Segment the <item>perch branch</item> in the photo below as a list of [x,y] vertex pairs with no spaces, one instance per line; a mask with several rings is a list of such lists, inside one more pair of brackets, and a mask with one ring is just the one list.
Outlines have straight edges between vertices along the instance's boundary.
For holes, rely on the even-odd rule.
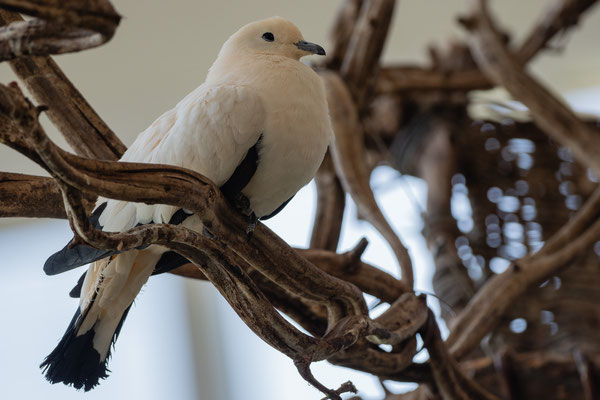
[[[20,174],[0,172],[0,217],[22,217],[53,218],[66,218],[61,196],[59,189],[55,182],[52,178],[40,177]],[[93,199],[86,197],[84,203],[89,211],[93,205]]]
[[374,296],[386,302],[391,304],[403,294],[412,292],[411,288],[406,285],[403,281],[398,280],[381,270],[360,260],[360,255],[356,255],[356,250],[360,244],[355,249],[342,254],[338,254],[330,251],[313,249],[296,249],[299,253],[327,273],[336,277],[352,283],[358,287],[364,292]]
[[87,219],[87,215],[80,201],[80,192],[61,181],[60,185],[68,214],[75,231],[88,243],[98,248],[111,249],[116,247],[122,250],[132,250],[143,244],[156,244],[164,246],[179,253],[192,261],[215,286],[241,318],[255,334],[282,353],[293,359],[301,375],[310,383],[332,399],[342,400],[338,392],[327,388],[315,379],[310,372],[310,363],[324,358],[328,355],[353,344],[366,328],[365,321],[350,317],[352,324],[345,320],[331,331],[338,334],[320,340],[304,334],[294,327],[275,311],[264,295],[245,272],[248,268],[245,261],[236,253],[227,251],[227,247],[222,243],[208,239],[202,235],[186,228],[169,225],[147,225],[135,228],[125,233],[105,233],[94,229]]
[[[295,249],[299,254],[328,274],[352,283],[364,292],[372,295],[390,304],[403,294],[411,291],[409,287],[378,268],[359,260],[362,252],[366,246],[364,239],[354,249],[342,254],[322,249]],[[61,192],[53,178],[9,173],[0,173],[0,217],[28,217],[51,218],[66,218]],[[184,277],[205,280],[206,278],[198,269],[191,264],[187,264],[171,272]],[[91,210],[94,204],[94,196],[85,195],[84,202],[86,209]]]
[[[369,319],[361,293],[355,286],[326,274],[312,265],[260,223],[255,231],[251,243],[247,242],[244,218],[226,203],[219,190],[210,181],[194,172],[175,167],[148,164],[120,163],[86,159],[64,152],[50,141],[37,121],[38,110],[27,101],[14,84],[11,88],[0,86],[1,123],[7,124],[6,119],[19,121],[14,127],[32,143],[46,167],[60,183],[74,230],[87,243],[96,247],[123,250],[136,248],[143,244],[161,244],[187,257],[197,251],[205,251],[210,260],[224,260],[223,266],[233,278],[245,270],[240,264],[246,263],[286,290],[307,300],[322,303],[328,307],[328,331],[322,339],[312,342],[288,326],[273,320],[269,321],[289,340],[305,350],[302,354],[295,352],[293,358],[301,374],[321,390],[328,390],[314,380],[308,368],[311,362],[329,357],[351,346],[363,337],[368,337],[379,343],[402,343],[406,330],[389,331],[378,322]],[[128,201],[167,204],[191,210],[216,238],[212,247],[202,241],[206,239],[200,234],[178,227],[159,225],[141,226],[127,233],[107,233],[94,229],[87,219],[87,214],[77,198],[79,191],[87,191],[103,196]],[[245,302],[251,297],[258,302],[252,288],[243,286],[239,291]],[[260,336],[280,350],[281,343],[271,343],[284,338]],[[398,363],[399,354],[389,354],[387,358]],[[212,280],[208,271],[203,269],[205,276]],[[360,253],[364,247],[360,245],[356,253]],[[244,280],[243,285],[248,285],[252,282]],[[294,349],[288,344],[288,353]],[[222,255],[227,250],[234,253]],[[326,391],[331,397],[334,392]]]

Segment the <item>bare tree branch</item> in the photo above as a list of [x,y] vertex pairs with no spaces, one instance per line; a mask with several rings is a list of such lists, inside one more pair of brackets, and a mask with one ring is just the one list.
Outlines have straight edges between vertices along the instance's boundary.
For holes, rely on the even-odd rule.
[[335,251],[337,248],[340,236],[345,207],[345,194],[340,181],[337,176],[330,153],[328,151],[315,177],[315,181],[317,190],[317,208],[313,226],[310,247]]
[[361,8],[363,4],[363,0],[344,0],[340,7],[330,32],[330,50],[328,50],[325,65],[328,69],[337,70],[340,68],[347,50],[348,45],[353,33]]
[[335,137],[332,147],[332,154],[335,166],[345,190],[350,193],[358,208],[360,214],[372,224],[382,235],[390,245],[399,263],[402,273],[402,279],[408,286],[412,286],[413,280],[412,262],[406,248],[391,227],[383,215],[377,204],[369,183],[369,172],[364,161],[364,145],[363,134],[358,117],[358,112],[350,94],[343,81],[335,73],[323,72],[321,76],[326,86],[330,111]]
[[[452,187],[452,178],[457,172],[457,163],[456,150],[453,141],[453,134],[457,134],[455,125],[446,119],[432,116],[430,120],[422,124],[429,124],[429,132],[422,151],[411,155],[416,161],[417,175],[427,182],[427,211],[424,218],[425,227],[423,233],[435,264],[435,271],[433,279],[433,286],[436,293],[456,312],[460,311],[473,295],[475,289],[466,269],[458,255],[455,243],[459,233],[451,209]],[[442,310],[446,322],[452,319],[447,310]]]
[[[2,142],[9,142],[12,136],[22,136],[38,153],[40,159],[59,184],[72,227],[79,237],[92,246],[103,249],[117,249],[123,251],[148,244],[159,244],[178,252],[203,268],[203,274],[217,286],[242,318],[263,339],[293,359],[303,377],[332,398],[340,398],[337,394],[320,384],[312,375],[309,368],[311,362],[331,357],[365,338],[377,343],[401,344],[420,327],[418,320],[407,327],[393,325],[390,331],[379,322],[369,319],[361,292],[353,285],[324,273],[302,257],[262,224],[257,226],[250,244],[247,240],[244,217],[227,204],[218,188],[212,182],[194,172],[175,167],[147,164],[125,163],[84,159],[65,152],[57,147],[50,141],[37,121],[38,109],[32,106],[15,85],[9,88],[0,85],[0,124],[13,127],[0,135]],[[175,205],[193,211],[216,239],[210,240],[195,232],[184,228],[167,225],[143,225],[124,233],[107,233],[94,229],[87,219],[87,213],[81,201],[81,191],[88,191],[98,195],[129,201]],[[318,340],[305,335],[296,330],[277,314],[246,273],[250,266],[285,290],[306,300],[324,304],[328,310],[328,328],[325,336]],[[407,354],[380,356],[404,368],[410,363]],[[361,245],[349,255],[356,263],[365,247]],[[390,323],[390,316],[381,320]]]
[[[375,90],[378,95],[394,93],[408,95],[424,91],[466,91],[490,89],[496,82],[491,80],[479,69],[470,67],[447,71],[438,69],[433,66],[426,68],[416,66],[398,65],[384,66],[379,70]],[[542,14],[538,22],[515,52],[514,57],[519,64],[525,65],[541,51],[547,47],[547,43],[558,34],[566,31],[577,24],[581,16],[590,8],[597,3],[597,0],[554,0]]]
[[489,79],[485,76],[477,69],[452,72],[447,72],[423,68],[423,67],[399,65],[397,66],[387,66],[380,69],[376,83],[375,91],[377,95],[381,95],[393,93],[404,94],[408,94],[412,92],[436,90],[437,91],[465,91],[489,89],[493,86]]
[[486,283],[475,295],[455,320],[447,341],[453,355],[458,359],[463,357],[478,344],[483,337],[498,323],[499,319],[512,304],[530,287],[535,284],[539,284],[553,275],[571,259],[600,238],[600,188],[595,193],[575,216],[548,241],[549,250],[542,249],[537,253],[516,261],[503,273],[490,278]]
[[549,135],[558,142],[572,150],[575,157],[588,166],[592,168],[600,175],[600,159],[597,155],[600,151],[600,136],[579,119],[567,105],[557,99],[540,83],[524,71],[521,65],[509,51],[503,43],[487,10],[486,2],[482,0],[476,0],[476,11],[472,17],[463,21],[465,25],[472,33],[470,37],[472,50],[477,61],[483,70],[493,81],[507,89],[514,98],[522,102],[530,111],[535,122]]
[[378,68],[379,61],[389,30],[395,6],[395,0],[365,0],[362,7],[351,37],[348,46],[340,71],[340,75],[347,84],[359,108],[363,105],[369,79],[373,76]]
[[[127,149],[114,133],[96,113],[53,60],[49,57],[22,57],[9,62],[13,70],[33,95],[37,102],[48,107],[48,116],[53,124],[58,128],[69,144],[78,154],[88,157],[109,160],[118,160]],[[18,14],[0,10],[0,23],[5,24],[23,20]]]
[[530,60],[541,50],[545,49],[549,41],[558,33],[564,33],[571,28],[575,27],[579,21],[580,17],[591,7],[597,3],[597,0],[554,0],[542,13],[537,23],[519,47],[515,55],[518,60],[523,64],[527,63]]
[[[58,187],[53,179],[28,175],[9,173],[0,173],[0,217],[26,217],[49,218],[66,218],[61,195]],[[90,210],[93,205],[93,199],[86,198],[86,209]]]
[[466,376],[456,361],[449,353],[445,343],[443,341],[433,315],[430,312],[429,323],[427,330],[422,331],[423,339],[430,356],[430,361],[432,372],[439,390],[444,400],[480,400],[499,400],[497,397],[487,392],[478,384],[473,380]]
[[0,8],[30,15],[40,18],[27,21],[20,21],[16,20],[7,26],[0,28],[0,61],[8,60],[23,56],[34,56],[65,53],[78,51],[99,46],[111,39],[121,18],[107,0],[98,0],[82,2],[77,0],[31,0],[27,1],[3,0],[0,4]]

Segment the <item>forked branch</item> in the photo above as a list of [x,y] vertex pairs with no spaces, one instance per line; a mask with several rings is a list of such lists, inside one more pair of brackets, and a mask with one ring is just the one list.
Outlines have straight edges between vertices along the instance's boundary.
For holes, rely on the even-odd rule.
[[[414,323],[411,331],[407,331],[405,326],[394,326],[389,330],[379,322],[370,319],[360,291],[353,285],[326,274],[302,257],[261,223],[255,231],[251,243],[247,241],[244,218],[228,204],[216,186],[204,177],[194,172],[170,166],[112,162],[84,159],[65,152],[57,147],[50,141],[37,121],[38,111],[22,94],[17,86],[8,87],[0,86],[0,123],[10,128],[0,136],[2,142],[8,142],[15,136],[37,151],[39,159],[56,180],[63,194],[66,209],[74,230],[83,241],[98,248],[126,250],[149,244],[160,244],[182,254],[202,269],[203,274],[217,286],[242,318],[261,338],[293,359],[304,377],[332,398],[338,398],[336,392],[326,388],[313,378],[308,368],[311,362],[324,359],[348,348],[364,337],[378,343],[399,344],[416,332],[420,325]],[[81,201],[81,191],[128,201],[168,204],[192,210],[216,239],[210,240],[198,233],[170,225],[144,225],[124,233],[107,233],[94,229],[87,219],[87,213]],[[328,327],[326,336],[319,339],[305,335],[281,318],[246,273],[250,268],[257,271],[287,291],[306,300],[321,303],[328,308]],[[358,250],[353,262],[359,262],[362,250]]]

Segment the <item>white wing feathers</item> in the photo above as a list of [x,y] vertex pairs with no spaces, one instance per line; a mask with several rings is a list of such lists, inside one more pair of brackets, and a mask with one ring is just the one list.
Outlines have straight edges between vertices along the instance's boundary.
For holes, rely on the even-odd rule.
[[[258,140],[263,131],[265,123],[265,113],[262,100],[255,91],[247,87],[203,84],[178,103],[176,107],[160,116],[153,124],[140,134],[132,145],[123,156],[121,161],[167,164],[188,168],[204,175],[220,186],[231,176],[248,151]],[[100,217],[99,221],[105,231],[122,231],[132,228],[140,223],[167,223],[175,211],[175,207],[160,205],[149,205],[112,200],[108,200],[108,205]],[[99,198],[97,205],[104,203],[107,199]]]
[[[228,180],[249,150],[259,139],[265,125],[265,114],[261,99],[251,88],[230,86],[212,86],[204,84],[188,95],[173,109],[163,114],[148,128],[140,134],[121,160],[128,162],[158,163],[179,166],[194,170],[206,176],[220,186]],[[81,291],[80,308],[85,317],[78,331],[78,336],[94,328],[93,346],[100,353],[102,361],[106,357],[115,331],[123,315],[151,274],[164,249],[157,246],[152,246],[142,251],[133,250],[92,263],[86,275]],[[123,231],[145,223],[168,223],[177,207],[161,205],[151,205],[99,198],[97,204],[108,203],[98,221],[105,231]],[[184,221],[182,225],[199,225],[199,220],[194,215]]]

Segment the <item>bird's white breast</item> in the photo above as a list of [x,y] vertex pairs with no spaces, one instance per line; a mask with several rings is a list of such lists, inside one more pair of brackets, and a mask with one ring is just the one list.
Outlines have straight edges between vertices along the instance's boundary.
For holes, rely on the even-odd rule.
[[321,163],[332,135],[324,89],[321,80],[313,70],[295,60],[281,60],[279,64],[265,65],[260,78],[256,78],[251,84],[259,87],[267,117],[260,148],[258,168],[254,176],[243,192],[249,199],[252,207],[257,216],[268,215],[291,197],[312,179]]

